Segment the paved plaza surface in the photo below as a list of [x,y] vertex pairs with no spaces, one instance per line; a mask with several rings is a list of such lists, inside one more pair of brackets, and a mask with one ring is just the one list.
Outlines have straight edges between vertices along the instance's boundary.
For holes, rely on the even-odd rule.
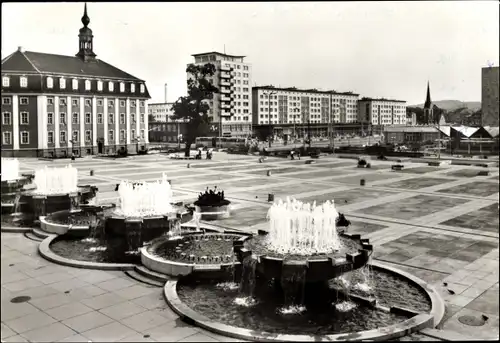
[[[213,160],[190,161],[170,160],[164,155],[147,155],[114,160],[93,158],[79,159],[72,164],[79,169],[80,184],[93,184],[99,187],[98,200],[102,203],[116,202],[115,184],[123,180],[158,180],[164,171],[172,181],[176,201],[191,202],[206,186],[222,188],[232,204],[232,217],[214,223],[222,227],[232,227],[253,232],[265,227],[269,192],[280,198],[292,196],[303,201],[317,201],[334,200],[338,208],[353,223],[348,231],[361,234],[373,243],[375,259],[415,275],[434,285],[446,301],[446,315],[436,330],[425,330],[399,340],[440,340],[441,332],[456,338],[495,339],[499,333],[499,277],[498,166],[489,168],[451,165],[430,168],[424,164],[404,162],[404,171],[391,171],[392,162],[372,161],[372,169],[356,168],[356,161],[331,157],[322,157],[314,164],[305,164],[306,159],[296,160],[269,158],[261,164],[256,156],[241,156],[216,153]],[[184,323],[168,307],[162,296],[162,289],[133,280],[121,272],[78,269],[57,265],[43,259],[37,252],[38,243],[19,234],[1,233],[1,340],[7,342],[177,341],[236,341]],[[70,160],[46,161],[23,159],[20,164],[24,173],[45,165],[60,166],[67,164]],[[467,315],[487,318],[483,326],[470,326],[460,323],[459,318]],[[490,170],[489,176],[477,176],[479,170]],[[360,186],[360,179],[366,179],[366,186]]]

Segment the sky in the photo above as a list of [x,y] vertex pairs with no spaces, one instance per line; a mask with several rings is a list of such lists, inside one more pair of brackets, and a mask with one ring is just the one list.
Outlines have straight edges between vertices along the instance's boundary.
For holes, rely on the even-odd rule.
[[[98,2],[88,3],[89,26],[94,32],[94,51],[99,58],[145,81],[154,102],[164,102],[164,83],[168,84],[168,101],[172,102],[186,94],[186,65],[194,60],[191,54],[215,51],[247,56],[245,60],[253,65],[253,85],[273,85],[282,87],[313,88],[324,90],[351,91],[367,97],[382,97],[407,101],[408,105],[424,103],[427,84],[430,80],[432,100],[481,101],[481,68],[499,64],[499,6],[497,1],[373,2],[224,2],[112,3]],[[23,46],[23,50],[68,55],[76,55],[78,46],[78,31],[82,26],[83,3],[8,3],[2,2],[1,59]]]

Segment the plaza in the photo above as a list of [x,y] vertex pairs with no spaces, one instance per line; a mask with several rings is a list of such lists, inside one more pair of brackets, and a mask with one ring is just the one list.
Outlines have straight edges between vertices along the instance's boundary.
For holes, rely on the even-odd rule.
[[[391,161],[371,161],[372,168],[357,168],[355,160],[330,156],[321,157],[313,164],[306,164],[305,159],[293,160],[269,157],[261,164],[256,156],[219,153],[211,160],[190,161],[172,160],[160,154],[115,159],[85,158],[71,162],[79,171],[79,183],[96,185],[99,189],[97,197],[99,203],[112,203],[117,201],[116,184],[123,180],[138,181],[159,180],[165,171],[172,183],[175,202],[192,203],[207,186],[221,188],[232,203],[231,217],[209,223],[215,227],[236,229],[254,233],[267,227],[268,194],[274,194],[275,199],[291,196],[306,202],[334,200],[338,210],[352,222],[348,232],[363,234],[374,246],[374,260],[414,275],[433,285],[446,303],[446,315],[436,329],[426,329],[398,340],[497,339],[499,330],[498,295],[499,239],[498,204],[498,165],[483,167],[448,165],[429,167],[424,164],[404,161],[404,171],[391,171]],[[28,234],[2,232],[1,288],[2,306],[1,316],[2,342],[21,342],[156,341],[236,341],[183,322],[168,306],[163,297],[162,287],[137,281],[122,271],[109,271],[73,268],[51,263],[38,254],[39,238]],[[44,166],[65,166],[70,160],[45,161],[34,159],[20,159],[21,172],[29,172]],[[462,323],[467,316],[488,317],[480,326],[470,326]],[[474,176],[477,170],[489,170],[489,176]],[[366,186],[360,186],[360,179],[366,180]]]

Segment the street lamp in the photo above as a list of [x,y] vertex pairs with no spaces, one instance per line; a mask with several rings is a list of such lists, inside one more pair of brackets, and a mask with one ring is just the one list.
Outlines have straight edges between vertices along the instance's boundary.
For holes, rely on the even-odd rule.
[[271,121],[271,96],[278,93],[275,91],[270,91],[268,92],[264,92],[263,94],[267,96],[268,100],[268,107],[269,125],[269,148],[271,148],[271,140],[273,135]]

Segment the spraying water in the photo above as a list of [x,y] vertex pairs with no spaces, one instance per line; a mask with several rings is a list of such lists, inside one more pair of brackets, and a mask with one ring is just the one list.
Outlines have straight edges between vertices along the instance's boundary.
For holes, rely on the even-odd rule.
[[120,207],[117,211],[118,213],[128,217],[139,217],[159,215],[166,215],[173,212],[173,208],[170,203],[171,203],[173,196],[172,190],[165,173],[163,173],[162,180],[148,183],[144,182],[139,184],[126,181],[121,182],[118,190]]
[[273,204],[269,210],[267,216],[269,220],[269,247],[270,249],[283,254],[308,255],[330,253],[340,249],[341,245],[336,228],[336,221],[339,215],[336,209],[333,201],[327,201],[321,205],[304,203],[295,199],[287,198],[285,202],[280,199],[278,202]]
[[78,170],[70,165],[62,168],[50,168],[46,167],[35,171],[34,184],[36,187],[35,193],[45,195],[74,193],[78,191]]
[[1,180],[4,181],[16,180],[19,179],[19,161],[16,159],[12,159],[2,158],[1,161]]

